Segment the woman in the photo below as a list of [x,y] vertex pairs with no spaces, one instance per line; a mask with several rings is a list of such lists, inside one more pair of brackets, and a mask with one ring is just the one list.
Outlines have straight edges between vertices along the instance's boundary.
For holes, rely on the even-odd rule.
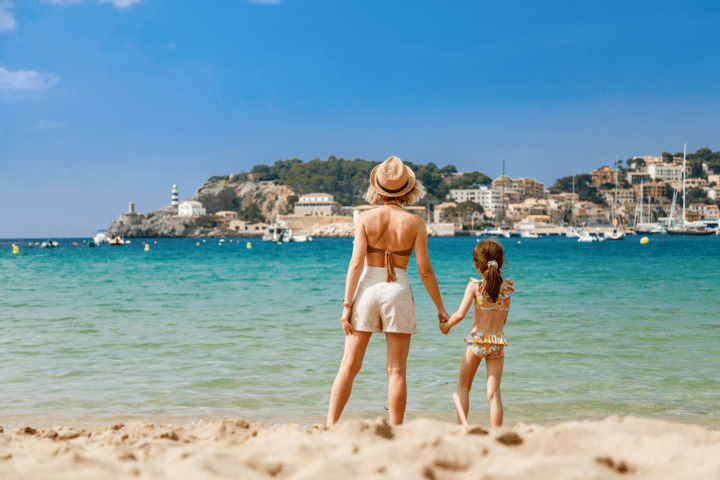
[[401,205],[405,203],[411,204],[421,199],[426,192],[410,168],[404,165],[399,158],[393,156],[371,170],[369,189],[364,197],[370,204],[383,204],[383,206],[363,213],[357,220],[353,251],[347,275],[341,322],[346,335],[344,355],[332,389],[327,422],[330,427],[337,422],[350,396],[354,379],[361,367],[366,349],[372,333],[384,332],[387,340],[387,372],[389,380],[388,399],[391,424],[403,424],[407,393],[406,378],[406,363],[412,334],[416,333],[414,300],[406,271],[413,249],[421,279],[437,309],[439,318],[448,319],[448,315],[443,305],[436,278],[429,259],[425,224],[421,217],[406,212]]

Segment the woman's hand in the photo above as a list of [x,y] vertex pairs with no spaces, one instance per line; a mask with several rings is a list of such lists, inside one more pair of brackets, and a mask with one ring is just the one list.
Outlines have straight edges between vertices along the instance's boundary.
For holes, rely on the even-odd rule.
[[450,316],[444,308],[440,310],[438,310],[438,318],[440,323],[444,323],[448,321],[450,318]]
[[447,335],[451,328],[450,324],[448,322],[444,322],[439,324],[440,331],[444,334]]
[[344,306],[342,315],[341,320],[342,326],[346,336],[351,335],[354,331],[350,321],[352,314],[352,307]]

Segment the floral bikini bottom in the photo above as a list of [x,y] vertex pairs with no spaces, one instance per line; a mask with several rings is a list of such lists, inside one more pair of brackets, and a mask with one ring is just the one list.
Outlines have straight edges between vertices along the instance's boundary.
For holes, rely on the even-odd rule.
[[490,360],[500,358],[504,356],[504,346],[507,345],[506,339],[501,335],[470,333],[464,340],[464,341],[476,356]]

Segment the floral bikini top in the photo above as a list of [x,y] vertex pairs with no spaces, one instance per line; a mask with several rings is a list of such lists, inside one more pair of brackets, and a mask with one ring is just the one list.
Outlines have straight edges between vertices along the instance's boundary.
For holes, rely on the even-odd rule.
[[476,290],[477,294],[474,302],[475,308],[482,310],[503,310],[508,311],[510,307],[510,297],[515,291],[512,279],[505,279],[502,284],[496,302],[493,303],[489,296],[485,291],[485,278],[477,279],[471,277],[471,280],[476,283]]

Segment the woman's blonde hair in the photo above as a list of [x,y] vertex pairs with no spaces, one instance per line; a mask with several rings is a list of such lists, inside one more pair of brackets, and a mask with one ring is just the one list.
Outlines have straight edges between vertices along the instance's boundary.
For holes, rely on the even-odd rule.
[[417,179],[411,191],[403,195],[390,197],[382,195],[371,185],[369,185],[368,189],[363,198],[370,204],[378,204],[389,201],[399,200],[404,204],[413,204],[419,201],[425,196],[426,192],[425,188]]

